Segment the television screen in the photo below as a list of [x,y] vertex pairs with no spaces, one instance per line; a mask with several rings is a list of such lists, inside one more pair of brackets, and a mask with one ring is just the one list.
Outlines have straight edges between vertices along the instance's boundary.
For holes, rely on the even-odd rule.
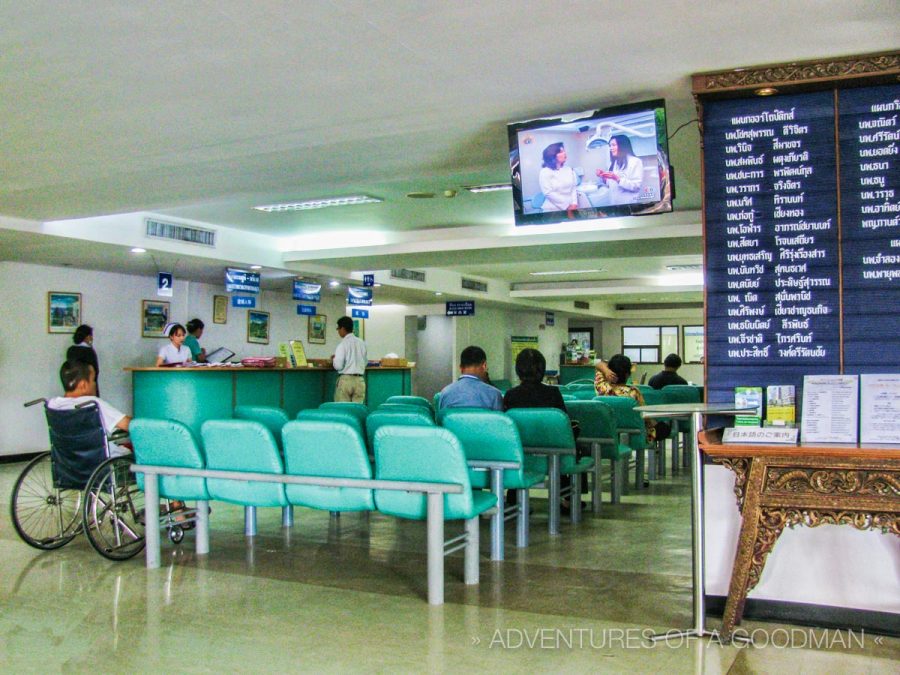
[[583,219],[668,212],[672,210],[672,182],[668,154],[665,102],[661,99],[651,101],[538,119],[509,124],[510,163],[516,225],[541,225]]

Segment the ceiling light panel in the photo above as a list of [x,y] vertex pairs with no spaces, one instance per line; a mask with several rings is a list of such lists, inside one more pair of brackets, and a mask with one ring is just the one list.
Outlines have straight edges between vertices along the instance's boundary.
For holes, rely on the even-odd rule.
[[347,206],[361,204],[379,203],[385,201],[382,199],[365,195],[352,195],[354,196],[336,197],[315,199],[296,202],[257,206],[253,207],[254,209],[268,213],[316,209],[337,206]]

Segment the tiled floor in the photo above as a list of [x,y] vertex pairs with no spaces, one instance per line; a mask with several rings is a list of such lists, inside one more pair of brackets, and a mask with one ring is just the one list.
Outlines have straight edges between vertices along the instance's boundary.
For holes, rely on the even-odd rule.
[[[515,550],[513,528],[508,528],[507,561],[493,564],[483,555],[480,586],[467,588],[462,582],[462,558],[456,555],[447,562],[446,605],[430,608],[425,601],[424,524],[374,515],[346,514],[335,520],[326,514],[298,508],[293,530],[282,530],[278,510],[260,510],[259,537],[244,538],[241,509],[214,502],[209,557],[195,558],[191,534],[179,548],[164,541],[162,569],[146,571],[142,556],[120,564],[100,558],[81,537],[59,551],[43,553],[24,545],[13,530],[5,504],[22,464],[0,465],[0,495],[5,501],[0,526],[0,668],[4,672],[168,672],[415,671],[748,673],[771,672],[898,672],[900,640],[864,635],[863,644],[837,639],[827,648],[786,648],[784,642],[800,643],[807,629],[746,622],[771,644],[744,648],[697,641],[650,645],[644,635],[691,624],[689,488],[685,475],[659,481],[648,491],[627,496],[620,506],[604,504],[603,513],[576,526],[564,521],[561,537],[548,537],[543,502],[535,499],[531,547]],[[482,550],[488,550],[488,522],[482,522]]]

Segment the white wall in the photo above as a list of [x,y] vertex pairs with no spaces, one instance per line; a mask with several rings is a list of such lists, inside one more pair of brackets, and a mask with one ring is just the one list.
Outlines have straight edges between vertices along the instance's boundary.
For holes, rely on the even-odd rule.
[[[679,334],[679,356],[683,350],[682,341],[682,325],[704,325],[702,310],[698,309],[693,312],[694,316],[687,316],[669,317],[662,313],[658,316],[650,319],[639,318],[616,320],[609,319],[602,321],[602,338],[603,352],[601,357],[605,360],[618,353],[622,353],[622,326],[660,325],[671,326],[678,326]],[[677,373],[690,382],[702,385],[704,381],[704,367],[699,364],[684,364]],[[638,383],[644,372],[648,373],[648,379],[663,369],[662,364],[644,364],[638,365],[634,378]],[[660,356],[665,359],[666,354]],[[595,329],[595,340],[597,334]]]
[[71,334],[47,334],[47,291],[77,292],[82,294],[82,322],[93,325],[101,372],[100,380],[102,397],[128,414],[132,407],[130,374],[123,371],[126,366],[151,366],[163,339],[141,337],[141,303],[143,299],[169,301],[172,320],[184,322],[196,316],[205,322],[206,330],[201,342],[208,349],[224,345],[236,352],[239,357],[277,354],[277,342],[298,338],[303,341],[310,358],[327,358],[333,353],[339,339],[333,325],[345,311],[343,295],[324,296],[318,311],[328,316],[327,344],[309,345],[307,339],[307,318],[296,315],[296,304],[287,293],[262,292],[257,299],[257,309],[270,312],[270,342],[267,346],[246,343],[246,309],[228,308],[228,319],[225,325],[212,324],[212,296],[225,293],[221,287],[175,280],[173,298],[157,298],[155,278],[0,261],[0,291],[4,298],[0,311],[0,454],[29,453],[45,448],[47,443],[45,424],[39,408],[22,410],[23,401],[61,393],[57,371],[71,342]]

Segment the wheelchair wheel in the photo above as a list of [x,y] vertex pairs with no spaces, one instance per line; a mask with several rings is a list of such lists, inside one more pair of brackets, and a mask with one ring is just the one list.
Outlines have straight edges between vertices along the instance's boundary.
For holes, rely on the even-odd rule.
[[138,487],[135,476],[129,469],[132,462],[132,457],[118,457],[104,461],[94,472],[86,485],[83,509],[84,529],[92,546],[103,556],[112,560],[127,560],[143,550],[145,543],[144,537],[145,529],[144,494]]
[[17,533],[28,545],[45,550],[60,548],[69,542],[79,533],[81,522],[81,505],[82,493],[78,490],[59,490],[53,486],[51,455],[47,452],[38,456],[29,463],[20,475],[13,488],[10,509],[12,522]]

